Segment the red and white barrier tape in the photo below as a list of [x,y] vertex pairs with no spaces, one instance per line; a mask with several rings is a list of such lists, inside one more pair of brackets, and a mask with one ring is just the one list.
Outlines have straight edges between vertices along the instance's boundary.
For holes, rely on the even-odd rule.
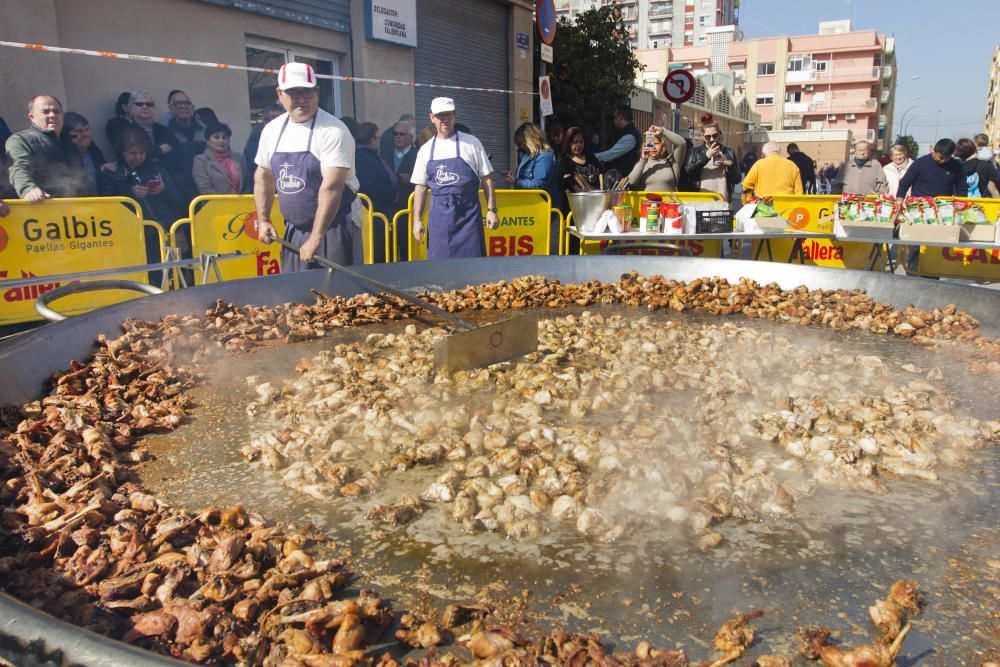
[[[48,52],[100,57],[113,59],[192,66],[224,70],[231,70],[277,74],[277,70],[270,68],[260,68],[166,57],[159,57],[52,46],[37,44],[6,41],[0,40],[1,46]],[[334,75],[317,74],[316,77],[340,81],[384,85],[403,86],[413,88],[432,88],[450,90],[535,96],[539,93],[531,91],[515,91],[502,89],[408,82],[396,80]]]

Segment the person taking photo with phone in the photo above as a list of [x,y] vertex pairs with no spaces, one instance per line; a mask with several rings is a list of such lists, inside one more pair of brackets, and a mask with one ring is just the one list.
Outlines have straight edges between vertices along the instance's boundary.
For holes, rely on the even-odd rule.
[[699,192],[714,192],[720,195],[727,203],[731,202],[734,187],[741,181],[740,168],[734,151],[723,143],[723,134],[718,124],[711,115],[707,114],[702,117],[701,131],[705,144],[693,147],[684,168],[688,176],[694,183]]

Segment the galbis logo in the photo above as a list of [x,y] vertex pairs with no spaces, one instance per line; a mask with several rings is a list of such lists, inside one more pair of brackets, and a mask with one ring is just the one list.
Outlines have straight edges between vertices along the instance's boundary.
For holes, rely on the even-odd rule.
[[238,213],[230,219],[222,236],[224,240],[230,241],[238,239],[244,234],[251,239],[255,240],[259,240],[259,232],[257,222],[257,216],[255,211]]

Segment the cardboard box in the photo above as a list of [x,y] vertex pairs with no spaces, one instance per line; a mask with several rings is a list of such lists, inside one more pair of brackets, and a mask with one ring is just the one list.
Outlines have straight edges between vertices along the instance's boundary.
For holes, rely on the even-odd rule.
[[894,225],[891,223],[885,223],[870,221],[841,221],[840,225],[843,230],[845,237],[857,237],[890,240],[893,238]]
[[997,226],[992,224],[963,223],[961,226],[962,230],[960,239],[963,241],[972,242],[997,243]]
[[900,240],[915,241],[926,241],[952,243],[960,243],[961,227],[956,225],[922,224],[903,223],[899,226],[900,230],[899,236]]
[[772,217],[755,217],[751,219],[759,226],[763,233],[767,233],[784,232],[788,225],[788,221],[784,217],[778,216]]

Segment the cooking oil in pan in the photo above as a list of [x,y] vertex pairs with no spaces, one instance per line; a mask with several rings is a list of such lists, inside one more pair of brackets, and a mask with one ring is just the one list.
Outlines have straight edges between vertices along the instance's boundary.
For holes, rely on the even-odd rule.
[[[155,459],[143,468],[144,481],[177,505],[190,508],[241,503],[274,520],[311,521],[352,550],[361,584],[380,586],[406,604],[426,592],[443,604],[473,598],[487,589],[500,598],[530,593],[527,603],[535,619],[572,629],[597,630],[625,641],[644,639],[701,653],[700,644],[732,610],[766,609],[761,648],[791,654],[795,626],[807,623],[829,624],[847,632],[865,632],[865,608],[899,577],[917,578],[928,595],[928,608],[906,646],[912,656],[933,647],[944,665],[964,654],[970,661],[991,641],[978,628],[989,619],[989,603],[980,592],[1000,549],[994,513],[1000,493],[1000,463],[992,447],[970,452],[965,465],[939,468],[937,482],[905,477],[889,480],[879,494],[847,482],[823,484],[797,498],[793,512],[729,518],[710,526],[719,543],[699,543],[687,525],[670,520],[646,520],[609,540],[581,536],[571,522],[549,522],[538,537],[516,542],[500,532],[464,532],[445,504],[433,503],[416,520],[399,527],[384,526],[363,518],[369,507],[393,502],[405,493],[419,496],[440,474],[441,468],[415,466],[402,474],[386,473],[377,491],[361,500],[320,501],[283,486],[280,472],[245,462],[239,452],[259,426],[246,417],[245,406],[258,398],[244,378],[251,374],[278,384],[289,378],[296,363],[338,343],[363,341],[373,329],[345,330],[328,339],[260,352],[217,369],[210,382],[196,389],[192,419],[174,432],[147,439]],[[995,401],[969,380],[961,357],[923,350],[904,341],[862,333],[844,333],[735,319],[725,321],[801,349],[836,344],[838,354],[824,358],[832,370],[846,358],[880,358],[890,379],[913,377],[912,369],[942,369],[938,385],[956,400],[955,413],[988,420],[1000,414]],[[742,379],[759,386],[794,386],[799,372],[787,347],[743,350],[734,339],[729,350],[768,372]],[[629,515],[656,516],[644,503],[644,484],[622,485],[629,494],[602,507],[614,521],[628,521]],[[681,413],[697,392],[653,392],[660,409]],[[612,431],[620,417],[617,404],[586,416],[587,427]],[[773,467],[789,457],[774,443],[758,441],[752,456]],[[673,324],[686,329],[720,325],[720,319],[685,314]],[[605,316],[639,317],[639,312],[618,306],[587,310]],[[790,468],[782,477],[789,483],[809,484],[808,473]],[[544,312],[545,317],[582,316],[583,308]],[[695,499],[679,498],[676,512],[690,511]],[[392,323],[379,332],[401,332],[405,323]],[[657,313],[652,321],[662,323],[677,316]],[[821,368],[812,368],[810,377],[829,377]],[[556,419],[556,427],[574,422],[565,415]],[[690,473],[698,461],[679,461]]]

